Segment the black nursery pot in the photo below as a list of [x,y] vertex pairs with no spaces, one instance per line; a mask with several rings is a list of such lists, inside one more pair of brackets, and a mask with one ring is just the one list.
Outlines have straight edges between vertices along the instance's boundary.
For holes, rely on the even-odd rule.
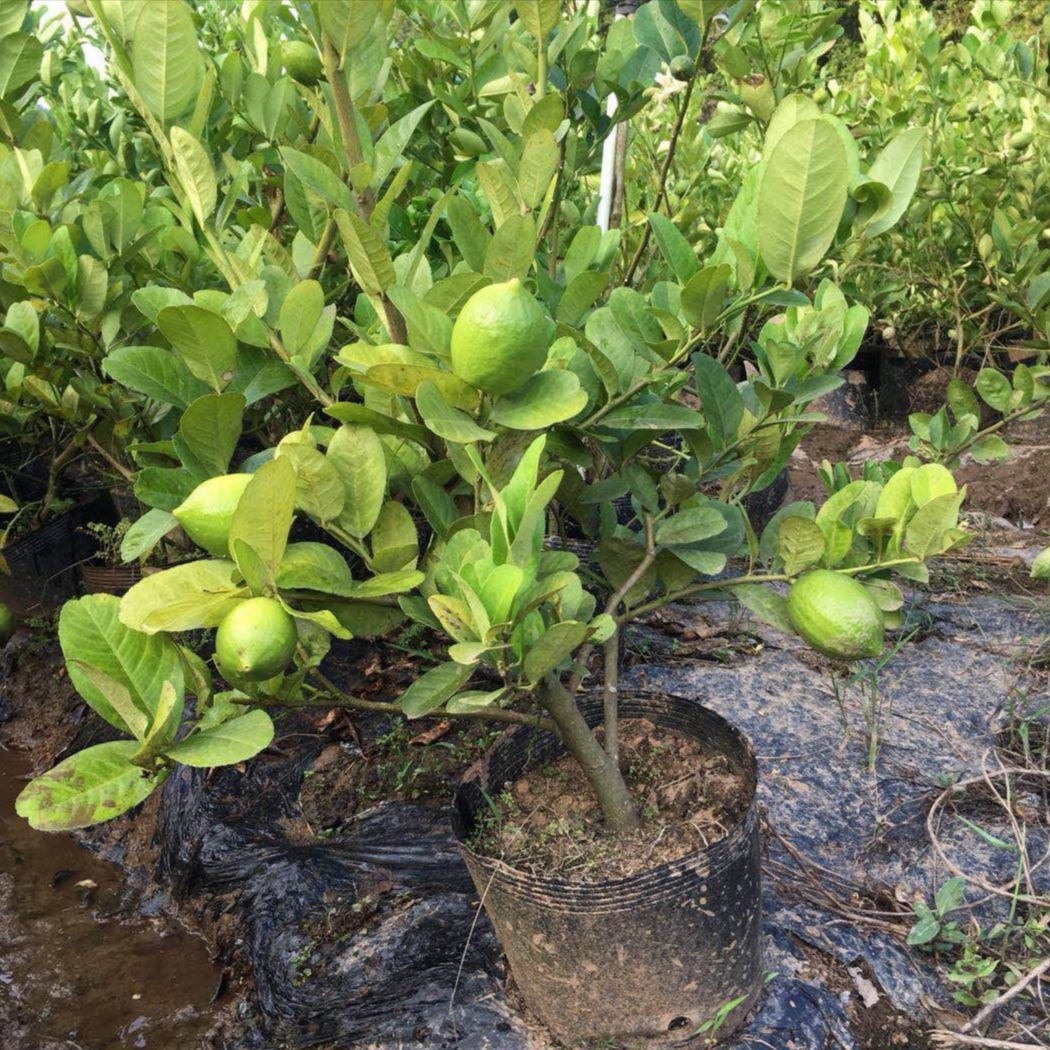
[[[691,699],[670,694],[621,693],[621,718],[647,718],[658,726],[701,741],[712,750],[727,757],[745,778],[747,810],[725,838],[682,858],[626,878],[579,885],[523,873],[498,860],[476,854],[467,845],[479,818],[489,811],[487,797],[501,793],[508,782],[561,756],[566,750],[554,734],[519,726],[501,735],[484,762],[467,776],[456,793],[453,823],[467,867],[508,958],[512,974],[529,1008],[568,1046],[600,1038],[649,1047],[673,1046],[690,1038],[726,1004],[739,1000],[717,1031],[723,1037],[743,1021],[761,992],[760,835],[756,800],[757,762],[746,737],[719,715]],[[600,723],[601,701],[589,700],[580,705],[590,726]]]
[[78,580],[77,566],[94,555],[96,541],[82,530],[88,522],[103,520],[107,512],[112,518],[112,510],[105,499],[98,498],[77,505],[52,519],[38,529],[16,540],[1,550],[11,575],[0,572],[0,599],[19,616],[31,616],[49,611],[76,592]]

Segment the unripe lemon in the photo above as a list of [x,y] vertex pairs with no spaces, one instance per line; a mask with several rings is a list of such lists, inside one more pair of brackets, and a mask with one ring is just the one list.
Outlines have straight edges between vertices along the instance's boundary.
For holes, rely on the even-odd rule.
[[248,473],[237,473],[211,478],[198,485],[184,502],[172,512],[193,542],[215,556],[228,557],[229,532],[236,507],[251,477]]
[[678,55],[671,59],[669,66],[669,70],[673,77],[678,80],[683,82],[692,79],[696,72],[695,62],[688,55]]
[[220,623],[215,638],[215,661],[222,673],[251,682],[265,681],[283,672],[294,656],[297,638],[295,622],[278,601],[267,596],[247,599],[233,608]]
[[454,374],[473,386],[495,396],[515,391],[545,364],[552,335],[550,322],[537,302],[522,286],[518,278],[491,285],[474,294],[465,304],[454,325],[451,338],[451,361]]
[[320,57],[315,49],[308,43],[293,40],[283,42],[280,53],[282,63],[286,71],[295,81],[306,86],[314,86],[320,78],[323,66]]
[[787,598],[787,610],[792,624],[801,637],[816,650],[834,659],[851,660],[878,656],[883,647],[884,624],[881,610],[866,589],[853,578],[825,569],[817,569],[806,573],[791,585]]
[[6,644],[14,634],[17,627],[17,623],[14,614],[4,603],[0,602],[0,645]]

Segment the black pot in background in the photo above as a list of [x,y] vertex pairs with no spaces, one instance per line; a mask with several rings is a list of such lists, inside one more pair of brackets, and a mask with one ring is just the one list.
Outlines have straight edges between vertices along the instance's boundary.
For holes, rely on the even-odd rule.
[[[626,878],[580,886],[521,872],[500,861],[474,853],[467,845],[479,819],[489,812],[488,797],[501,793],[505,784],[565,753],[556,735],[519,726],[501,736],[484,762],[461,785],[455,797],[454,826],[467,867],[508,958],[512,974],[528,1005],[568,1047],[602,1038],[654,1047],[682,1043],[729,1001],[740,1000],[717,1032],[722,1038],[744,1019],[757,999],[763,983],[760,953],[760,835],[756,800],[757,762],[746,737],[727,721],[695,700],[666,694],[621,693],[621,718],[646,717],[661,727],[697,739],[729,758],[744,776],[748,795],[746,812],[725,838],[681,859]],[[590,726],[597,725],[603,712],[600,700],[589,700],[580,705]]]
[[9,606],[15,614],[24,617],[48,612],[76,593],[78,578],[77,566],[92,557],[95,551],[95,540],[82,528],[90,522],[115,522],[115,515],[108,497],[102,496],[78,504],[32,532],[20,537],[0,550],[7,564],[9,575],[0,572],[0,600]]
[[786,466],[774,478],[766,488],[754,491],[745,496],[741,502],[756,536],[760,536],[766,525],[783,504],[789,490],[789,475]]

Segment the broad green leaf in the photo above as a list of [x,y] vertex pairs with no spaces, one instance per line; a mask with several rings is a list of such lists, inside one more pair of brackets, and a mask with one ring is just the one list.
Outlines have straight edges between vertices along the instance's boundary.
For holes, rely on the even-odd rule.
[[932,498],[914,514],[906,527],[904,548],[906,552],[921,559],[941,553],[952,545],[953,539],[948,533],[956,527],[958,520],[958,513],[966,492],[965,487],[958,492],[946,493]]
[[317,328],[321,323],[324,310],[324,291],[316,280],[304,280],[295,285],[287,294],[281,306],[279,318],[279,327],[282,341],[287,354],[304,356],[309,360]]
[[[79,675],[104,697],[116,713],[125,731],[129,731],[139,741],[144,740],[149,728],[150,720],[135,704],[128,689],[120,682],[90,664],[78,659],[69,659],[66,664],[68,669],[76,669]],[[171,689],[170,683],[163,683]]]
[[411,569],[415,567],[419,549],[416,525],[408,509],[401,503],[391,500],[384,503],[372,531],[372,568],[379,573],[395,572],[407,568]]
[[436,99],[431,99],[413,109],[406,115],[386,129],[375,144],[372,163],[371,189],[375,192],[379,191],[397,164],[421,120],[435,103]]
[[620,407],[605,415],[597,425],[614,429],[635,430],[659,430],[663,431],[677,429],[689,430],[702,428],[704,422],[703,417],[698,412],[683,405],[654,402],[646,404]]
[[961,876],[954,876],[941,885],[936,893],[934,902],[936,913],[942,917],[958,908],[964,900],[967,883],[966,877]]
[[340,421],[369,427],[379,434],[392,435],[424,446],[428,441],[429,436],[425,428],[417,425],[403,422],[392,418],[356,402],[340,402],[329,406],[325,410],[327,414]]
[[400,594],[411,590],[417,586],[424,578],[423,574],[415,570],[403,570],[393,572],[381,573],[372,577],[353,584],[349,592],[350,596],[357,598],[364,599],[383,597],[393,594]]
[[767,128],[763,146],[763,160],[768,161],[777,145],[786,132],[802,121],[816,119],[821,116],[821,109],[814,100],[807,95],[793,94],[787,96],[781,101],[770,120]]
[[817,564],[825,553],[825,539],[823,530],[812,520],[802,517],[786,517],[780,521],[777,533],[777,552],[782,560],[785,574],[793,576],[804,569]]
[[240,575],[235,564],[226,560],[200,560],[179,565],[147,576],[133,586],[120,601],[120,620],[124,625],[151,635],[161,631],[170,632],[216,627],[230,610],[250,595],[248,590],[240,581]]
[[447,314],[421,300],[406,288],[396,285],[388,289],[387,294],[404,318],[408,328],[409,342],[414,351],[424,354],[432,354],[444,359],[449,358],[453,322]]
[[910,946],[917,946],[927,944],[936,939],[940,932],[941,925],[934,913],[930,912],[919,918],[909,931],[906,938],[906,943]]
[[669,219],[653,211],[647,217],[661,252],[671,267],[680,283],[684,285],[700,270],[694,250],[685,238]]
[[696,389],[712,441],[716,448],[722,448],[735,437],[744,414],[744,403],[736,385],[724,367],[718,361],[706,354],[697,351],[690,359],[694,369]]
[[805,120],[789,128],[770,155],[761,179],[758,204],[760,251],[773,276],[790,284],[814,268],[821,260],[833,241],[846,201],[848,183],[845,151],[836,131],[823,120]]
[[549,33],[557,26],[559,18],[559,7],[558,0],[513,0],[515,9],[523,27],[538,41],[545,41]]
[[795,633],[788,614],[786,599],[769,588],[760,584],[746,584],[733,587],[730,593],[755,617],[787,634]]
[[28,8],[28,0],[6,0],[5,4],[0,7],[0,39],[20,30]]
[[436,535],[443,539],[447,536],[450,526],[461,516],[451,496],[443,489],[427,478],[420,476],[412,480],[412,492],[415,502],[423,512]]
[[170,134],[177,174],[195,217],[202,228],[214,212],[217,201],[217,182],[211,160],[202,144],[190,132],[179,126],[174,126]]
[[534,263],[536,232],[535,224],[532,217],[514,214],[508,217],[498,228],[488,245],[484,265],[484,274],[494,282],[504,282],[514,278],[523,279],[527,277]]
[[529,682],[536,683],[574,653],[590,635],[590,629],[586,624],[570,620],[557,623],[546,629],[524,655],[523,670]]
[[34,36],[16,31],[0,39],[0,98],[6,98],[13,95],[21,88],[38,75],[43,53],[42,43]]
[[349,567],[341,554],[326,544],[315,542],[299,542],[288,545],[280,565],[277,578],[278,587],[283,591],[292,590],[311,590],[323,593],[341,595],[348,594],[353,583]]
[[494,224],[497,229],[511,217],[521,213],[521,202],[517,192],[516,183],[505,161],[499,159],[476,164],[474,169],[479,183],[492,212]]
[[[464,600],[452,595],[435,594],[430,596],[427,600],[431,610],[445,632],[458,642],[474,642],[486,631],[487,625],[476,623],[468,605]],[[471,662],[457,659],[456,663]]]
[[229,539],[231,553],[236,552],[238,540],[248,546],[259,558],[267,583],[275,585],[279,566],[283,557],[293,519],[296,496],[296,472],[290,461],[284,457],[272,459],[262,465],[252,476],[238,502],[231,523]]
[[245,400],[242,394],[226,393],[215,395],[210,394],[196,399],[182,415],[174,443],[183,464],[202,480],[226,472],[240,436]]
[[346,492],[342,479],[333,464],[317,449],[305,444],[286,442],[278,447],[277,458],[288,460],[294,468],[296,479],[295,506],[323,524],[337,519],[345,504]]
[[274,735],[274,726],[269,716],[264,710],[254,709],[242,715],[228,719],[213,727],[192,733],[179,742],[167,748],[165,754],[176,761],[185,765],[197,767],[208,767],[238,763],[252,758],[270,744]]
[[957,491],[957,485],[950,471],[945,467],[939,464],[931,463],[915,469],[910,476],[910,487],[912,500],[920,508],[938,496],[952,494]]
[[353,210],[353,197],[350,190],[337,174],[322,161],[309,154],[286,147],[281,150],[281,156],[288,171],[312,194],[334,209]]
[[465,444],[476,441],[489,441],[497,437],[494,432],[481,428],[465,413],[448,404],[433,383],[425,381],[417,388],[416,405],[428,429],[438,436],[454,443]]
[[891,204],[863,230],[867,235],[876,236],[892,228],[904,214],[915,192],[922,169],[924,150],[928,135],[926,128],[917,127],[907,129],[896,136],[887,144],[871,166],[867,176],[887,186],[891,194]]
[[153,508],[164,511],[174,510],[187,498],[201,479],[192,472],[184,468],[164,468],[148,467],[141,470],[136,474],[133,489],[136,497],[142,502]]
[[486,254],[491,238],[489,231],[483,226],[471,204],[463,196],[456,196],[451,199],[446,207],[446,215],[456,245],[470,269],[480,274],[484,269]]
[[181,116],[191,109],[196,101],[203,76],[203,64],[192,14],[184,0],[152,0],[143,6],[135,23],[132,53],[134,85],[155,117],[164,124]]
[[912,495],[911,480],[916,468],[904,466],[888,480],[879,496],[874,512],[875,518],[894,518],[901,522],[915,506]]
[[1000,412],[1005,412],[1010,408],[1013,395],[1013,391],[1009,380],[1000,372],[992,368],[982,368],[977,375],[975,382],[975,388],[982,399],[992,408]]
[[192,305],[194,300],[178,289],[155,285],[149,285],[132,292],[131,301],[135,308],[156,325],[158,316],[161,310],[169,306]]
[[688,322],[705,333],[713,328],[721,311],[731,273],[731,267],[725,264],[714,266],[707,266],[692,276],[686,283],[681,295],[681,306],[682,312]]
[[576,326],[586,312],[594,303],[605,289],[609,282],[609,275],[602,271],[586,270],[575,275],[569,282],[558,301],[556,320],[561,323]]
[[127,346],[114,349],[101,362],[102,370],[123,386],[158,401],[184,409],[195,399],[208,393],[208,385],[192,374],[182,357],[162,348],[147,346]]
[[349,52],[364,42],[376,20],[385,9],[391,6],[386,0],[353,0],[349,2],[341,3],[330,0],[321,0],[314,5],[323,30],[331,40],[339,57],[344,60]]
[[217,392],[221,391],[229,381],[236,367],[237,341],[228,323],[218,314],[195,304],[164,307],[157,315],[158,327],[183,359],[191,372]]
[[550,183],[558,168],[560,158],[558,145],[551,131],[541,127],[527,138],[522,149],[522,153],[517,175],[519,193],[524,204],[531,210],[539,207],[547,193]]
[[404,715],[410,719],[421,717],[439,708],[460,689],[470,678],[474,668],[451,661],[435,667],[426,672],[410,685],[401,696],[400,702]]
[[115,817],[145,800],[166,776],[166,769],[152,775],[129,761],[140,747],[136,740],[121,740],[96,745],[79,752],[28,784],[16,800],[15,811],[39,831],[67,831],[92,825]]
[[374,365],[367,370],[362,381],[393,393],[414,398],[421,382],[428,381],[434,384],[447,402],[454,407],[470,410],[477,404],[478,394],[474,389],[453,373],[432,366],[391,363]]
[[506,689],[499,689],[490,691],[480,691],[476,690],[460,692],[446,702],[446,710],[453,714],[457,714],[481,710],[490,707],[506,695]]
[[134,522],[126,532],[121,543],[121,560],[125,563],[131,563],[149,553],[161,539],[178,526],[178,522],[170,512],[158,509],[151,509]]
[[383,444],[371,428],[344,424],[334,435],[328,447],[327,458],[342,479],[346,494],[344,506],[336,523],[357,539],[366,536],[377,520],[386,494],[387,468]]
[[660,523],[656,531],[656,542],[664,546],[686,545],[699,542],[724,532],[727,527],[726,519],[710,506],[700,508],[688,508],[671,515]]
[[355,279],[367,294],[380,294],[395,284],[397,278],[388,249],[376,231],[367,223],[356,215],[338,208],[335,213],[336,222],[344,243]]
[[104,692],[81,668],[86,664],[107,676],[126,689],[133,704],[143,715],[152,717],[164,681],[171,681],[180,697],[184,689],[182,665],[175,644],[166,636],[152,637],[130,628],[120,618],[121,600],[113,595],[95,594],[68,602],[63,606],[59,621],[59,641],[68,666],[70,680],[84,700],[109,723],[125,731],[131,730]]
[[490,416],[492,422],[517,430],[540,430],[571,418],[583,410],[588,400],[586,392],[582,389],[575,373],[564,370],[550,370],[537,373],[517,390],[496,400],[492,406]]

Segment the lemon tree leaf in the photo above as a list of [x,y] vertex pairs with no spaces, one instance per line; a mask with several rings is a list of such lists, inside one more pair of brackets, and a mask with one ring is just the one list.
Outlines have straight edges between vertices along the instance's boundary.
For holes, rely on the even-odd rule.
[[160,631],[171,632],[216,627],[230,610],[250,595],[248,590],[240,581],[240,575],[235,564],[227,560],[200,560],[179,565],[145,577],[131,588],[120,601],[120,621],[126,626],[153,636]]
[[329,0],[323,0],[315,6],[324,31],[330,38],[338,55],[343,60],[351,49],[364,42],[376,20],[390,5],[388,0],[355,0],[349,3],[333,3]]
[[789,618],[786,599],[769,588],[760,584],[747,584],[733,587],[730,593],[755,617],[787,634],[794,634],[794,629]]
[[177,174],[195,217],[202,228],[213,213],[217,202],[217,183],[211,160],[202,144],[190,132],[179,126],[174,126],[170,134]]
[[707,266],[693,275],[686,283],[681,295],[681,307],[683,315],[690,324],[706,333],[713,328],[721,311],[731,273],[731,267],[727,264]]
[[496,400],[490,412],[490,421],[518,430],[539,430],[571,418],[583,410],[588,400],[587,393],[582,389],[575,373],[565,370],[550,370],[537,373],[524,383],[519,389]]
[[402,710],[406,717],[410,719],[421,717],[439,708],[458,691],[470,679],[475,665],[462,665],[450,660],[427,671],[406,689],[400,699]]
[[476,441],[489,441],[497,437],[494,432],[481,428],[465,413],[448,404],[441,395],[440,390],[431,382],[425,381],[419,385],[416,396],[416,405],[428,429],[440,437],[455,443],[464,444]]
[[327,458],[341,478],[346,492],[344,507],[335,522],[354,537],[361,538],[368,534],[378,518],[386,493],[387,469],[384,448],[378,436],[371,428],[344,424],[334,435],[328,447]]
[[339,208],[335,213],[336,222],[342,238],[355,279],[367,294],[379,294],[394,285],[397,279],[389,251],[377,232],[367,223],[356,215]]
[[0,40],[0,98],[9,97],[35,77],[39,71],[43,54],[43,46],[38,38],[18,31],[4,36]]
[[375,144],[372,164],[373,174],[371,182],[371,189],[376,192],[380,190],[400,158],[421,120],[435,103],[437,99],[431,99],[415,108],[386,129]]
[[537,682],[571,655],[590,636],[590,628],[586,624],[571,620],[557,623],[548,628],[533,644],[525,655],[523,663],[523,669],[528,680],[533,683]]
[[904,214],[918,185],[928,133],[925,128],[916,127],[907,129],[896,136],[885,146],[873,163],[868,173],[868,178],[884,184],[889,190],[891,200],[884,211],[880,211],[865,228],[865,234],[875,236],[892,228]]
[[141,10],[135,22],[132,52],[134,85],[154,116],[164,124],[181,116],[192,108],[197,99],[203,75],[203,64],[192,14],[184,0],[150,0]]
[[269,745],[274,735],[273,723],[268,714],[259,708],[229,719],[213,727],[190,733],[187,737],[166,749],[167,756],[185,765],[196,767],[207,767],[232,764],[248,760],[256,755]]
[[221,391],[229,381],[236,367],[237,341],[229,324],[218,314],[195,304],[167,306],[157,313],[158,327],[184,361],[191,373],[206,383],[217,392]]
[[802,120],[784,133],[770,155],[761,179],[758,198],[759,242],[762,257],[773,276],[790,284],[817,265],[833,241],[846,200],[848,185],[846,153],[838,134],[832,126],[823,120]]
[[183,359],[170,351],[158,347],[144,346],[129,346],[113,349],[102,362],[103,371],[123,386],[161,402],[183,409],[196,398],[208,393],[208,385],[192,374]]
[[267,583],[275,584],[280,564],[284,554],[293,518],[297,484],[295,468],[286,457],[272,459],[262,465],[252,476],[238,502],[232,520],[229,534],[231,551],[235,551],[238,540],[247,545],[260,559]]
[[777,552],[783,561],[784,573],[791,576],[810,566],[818,563],[825,553],[825,540],[823,531],[814,521],[801,517],[786,517],[780,521],[777,533]]
[[558,23],[559,13],[558,0],[514,0],[514,7],[523,27],[538,41],[543,41]]
[[63,606],[59,621],[59,642],[67,662],[70,680],[81,696],[100,716],[116,727],[134,733],[134,727],[126,721],[104,687],[104,680],[93,677],[83,669],[87,667],[111,680],[126,691],[130,701],[143,715],[152,716],[164,681],[171,681],[180,696],[184,689],[184,674],[176,645],[167,636],[151,637],[127,626],[120,618],[121,600],[114,595],[96,594],[68,602]]
[[297,507],[323,524],[337,519],[345,504],[346,492],[342,479],[333,464],[317,449],[303,443],[286,443],[278,447],[277,458],[288,460],[294,469],[296,478],[296,489],[295,502]]
[[485,256],[484,274],[495,282],[503,282],[515,278],[524,279],[532,268],[535,251],[536,229],[533,219],[529,216],[515,214],[508,217],[499,227],[489,243]]
[[30,782],[16,799],[15,810],[36,829],[43,831],[66,831],[88,826],[117,816],[145,800],[167,775],[166,769],[152,775],[129,761],[139,748],[137,741],[121,740],[96,745],[79,752]]
[[535,209],[542,203],[559,164],[559,148],[552,132],[546,128],[538,128],[524,141],[517,177],[519,194],[524,204],[531,209]]
[[176,450],[185,467],[202,479],[226,473],[240,435],[245,402],[243,395],[235,393],[205,395],[193,401],[183,414],[173,441]]

